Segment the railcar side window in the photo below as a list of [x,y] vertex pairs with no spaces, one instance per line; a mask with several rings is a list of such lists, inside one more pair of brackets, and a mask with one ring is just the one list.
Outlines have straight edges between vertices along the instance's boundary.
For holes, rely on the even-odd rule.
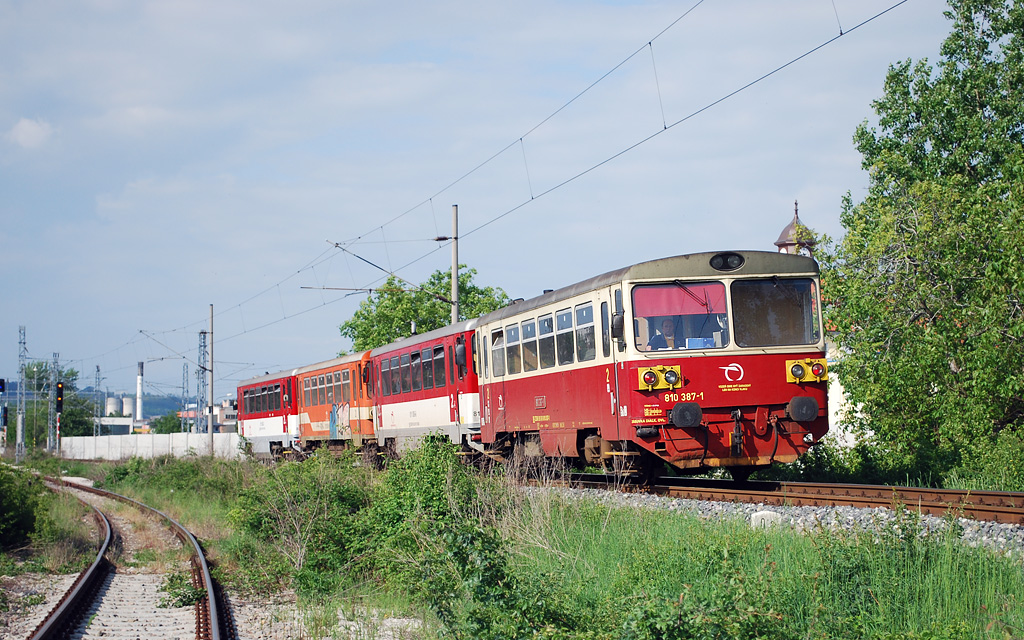
[[575,307],[576,336],[577,359],[581,362],[593,360],[596,358],[596,345],[594,319],[593,308],[593,304],[588,302]]
[[573,315],[571,309],[565,309],[556,312],[556,341],[557,361],[559,365],[571,364],[574,360],[573,327]]
[[441,388],[446,386],[444,348],[443,346],[436,346],[434,349],[434,384],[435,388]]
[[492,332],[491,336],[492,362],[493,372],[495,377],[504,376],[505,372],[504,335],[500,329]]
[[747,280],[734,282],[731,287],[736,343],[744,347],[759,347],[814,344],[820,339],[821,331],[818,312],[818,294],[814,281],[807,278],[781,279],[774,277],[768,280]]
[[420,357],[420,351],[415,351],[410,354],[411,360],[412,391],[419,391],[422,387],[422,373]]
[[521,369],[521,363],[522,359],[519,341],[520,339],[520,326],[515,324],[505,327],[507,343],[506,351],[507,357],[507,370],[509,374],[518,374]]
[[425,390],[432,389],[434,385],[433,380],[432,350],[429,348],[422,350],[421,354],[422,366],[423,388]]
[[319,376],[317,381],[318,385],[318,404],[322,405],[326,403],[326,385],[324,376]]
[[342,402],[347,403],[349,402],[352,396],[351,391],[351,384],[350,371],[347,369],[341,372],[341,382],[342,386],[341,397]]
[[602,351],[605,358],[610,357],[611,353],[610,320],[608,302],[602,302],[601,305],[602,327]]
[[272,410],[277,411],[281,410],[281,404],[280,383],[274,384],[273,403]]
[[523,372],[533,371],[538,368],[538,346],[536,336],[536,325],[533,319],[522,323]]
[[335,401],[335,379],[336,373],[330,372],[326,375],[326,399],[325,403],[329,405],[333,405]]
[[391,387],[390,364],[388,358],[381,359],[380,368],[380,380],[381,394],[386,397],[391,395]]
[[401,383],[401,389],[402,393],[409,393],[411,389],[410,358],[409,354],[402,354],[400,357]]
[[641,351],[721,348],[729,344],[728,322],[725,287],[721,282],[676,282],[634,286],[632,292],[633,302],[635,345]]
[[305,406],[311,406],[311,390],[310,388],[311,384],[310,378],[303,378],[304,395],[303,397]]
[[[334,374],[334,402],[340,403],[344,401],[347,402],[349,398],[342,400],[344,393],[343,394],[342,372],[337,370]],[[345,369],[344,372],[345,379],[347,380],[349,375],[349,370]]]
[[399,356],[395,356],[390,359],[391,367],[391,389],[392,395],[399,395],[401,392],[401,383],[399,365]]
[[448,374],[449,378],[453,385],[456,384],[455,370],[455,366],[454,364],[455,360],[452,346],[448,345]]
[[540,368],[549,368],[555,366],[556,359],[555,354],[554,321],[553,315],[549,315],[538,317],[539,341]]

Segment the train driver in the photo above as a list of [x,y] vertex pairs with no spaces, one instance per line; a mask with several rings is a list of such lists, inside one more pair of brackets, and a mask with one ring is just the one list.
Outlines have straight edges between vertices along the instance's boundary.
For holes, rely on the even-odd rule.
[[675,325],[674,318],[670,316],[664,318],[661,323],[661,331],[650,338],[648,345],[648,350],[670,349],[675,348]]

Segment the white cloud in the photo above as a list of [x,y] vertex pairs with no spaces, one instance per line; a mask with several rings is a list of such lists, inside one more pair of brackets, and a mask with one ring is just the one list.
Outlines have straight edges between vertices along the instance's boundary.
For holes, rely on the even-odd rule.
[[50,124],[44,121],[21,118],[6,135],[7,138],[19,146],[26,149],[34,149],[40,147],[46,143],[52,135],[53,129]]

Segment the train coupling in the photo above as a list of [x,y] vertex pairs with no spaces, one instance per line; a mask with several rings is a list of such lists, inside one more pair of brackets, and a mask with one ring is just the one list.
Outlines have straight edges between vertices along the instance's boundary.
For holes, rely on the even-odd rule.
[[742,431],[741,420],[742,414],[740,409],[734,409],[731,414],[734,421],[734,428],[730,435],[730,448],[732,457],[742,457]]

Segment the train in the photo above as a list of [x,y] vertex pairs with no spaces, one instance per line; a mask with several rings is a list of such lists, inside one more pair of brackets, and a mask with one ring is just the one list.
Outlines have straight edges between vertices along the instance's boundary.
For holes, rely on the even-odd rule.
[[365,351],[244,381],[238,385],[238,430],[254,455],[276,458],[305,455],[320,447],[359,449],[371,460],[397,456],[425,436],[441,433],[470,458],[543,464],[560,463],[576,468],[596,467],[626,479],[646,479],[669,468],[684,475],[724,468],[737,480],[744,480],[755,470],[795,461],[828,432],[827,369],[818,264],[808,256],[756,251],[718,251],[667,257],[628,266],[507,306],[490,313]]

